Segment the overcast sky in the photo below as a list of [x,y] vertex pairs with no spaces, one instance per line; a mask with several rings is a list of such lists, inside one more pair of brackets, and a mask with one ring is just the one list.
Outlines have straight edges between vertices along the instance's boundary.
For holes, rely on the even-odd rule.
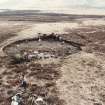
[[34,9],[49,10],[66,10],[79,11],[81,9],[82,11],[91,12],[93,11],[98,13],[99,12],[101,13],[105,11],[105,0],[0,0],[0,9]]

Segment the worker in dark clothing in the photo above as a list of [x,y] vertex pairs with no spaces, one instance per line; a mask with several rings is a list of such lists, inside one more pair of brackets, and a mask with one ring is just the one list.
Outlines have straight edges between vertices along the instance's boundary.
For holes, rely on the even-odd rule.
[[25,78],[23,74],[21,79],[20,83],[21,81],[20,87],[24,88],[25,89],[26,89],[28,84],[27,83]]

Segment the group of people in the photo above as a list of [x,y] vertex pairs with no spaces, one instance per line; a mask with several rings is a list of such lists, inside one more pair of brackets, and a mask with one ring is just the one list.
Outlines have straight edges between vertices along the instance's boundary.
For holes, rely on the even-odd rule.
[[[11,105],[21,105],[22,102],[21,93],[19,93],[15,94],[12,98],[12,100]],[[25,91],[27,87],[27,85],[28,85],[24,75],[22,75],[22,78],[21,76],[19,87],[24,89]]]
[[[22,93],[17,93],[12,97],[12,102],[11,102],[11,105],[23,105]],[[24,75],[21,76],[21,78],[20,78],[20,84],[19,84],[19,88],[22,88],[23,90],[25,90],[25,92],[28,86],[28,84],[27,81]],[[36,96],[34,95],[34,98],[32,98],[32,103],[35,103],[36,105],[40,105],[38,103],[44,103],[44,105],[47,104],[45,102],[41,96]],[[33,97],[33,96],[32,97]]]

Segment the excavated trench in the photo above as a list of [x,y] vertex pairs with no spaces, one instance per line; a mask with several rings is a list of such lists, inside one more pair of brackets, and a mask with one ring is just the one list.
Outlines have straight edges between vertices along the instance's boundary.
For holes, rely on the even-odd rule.
[[[5,90],[6,90],[8,98],[7,99],[6,104],[8,101],[8,105],[10,105],[11,99],[12,96],[18,92],[19,91],[14,90],[14,87],[20,83],[15,81],[18,81],[19,74],[24,74],[29,81],[31,77],[31,86],[29,85],[26,92],[22,94],[23,102],[24,100],[24,105],[31,105],[29,101],[29,93],[35,94],[38,96],[42,96],[45,103],[46,104],[37,104],[40,105],[64,105],[64,100],[60,99],[59,96],[59,89],[57,89],[56,84],[57,79],[59,79],[61,75],[61,73],[59,69],[62,63],[62,59],[67,56],[78,52],[81,50],[81,46],[77,43],[65,40],[61,37],[57,35],[52,34],[50,35],[44,35],[37,38],[28,39],[17,41],[8,45],[4,48],[3,49],[4,53],[7,54],[7,58],[6,58],[2,61],[1,59],[2,64],[4,64],[7,69],[8,70],[3,72],[4,76],[6,76],[7,80],[6,81],[6,86],[3,84],[1,84],[1,86],[3,85],[4,89]],[[15,56],[17,55],[22,58],[24,62],[18,63],[10,63],[11,59],[12,59],[11,56]],[[5,98],[3,97],[4,98],[1,97],[0,103],[4,103],[3,102]],[[0,91],[4,91],[2,90],[0,89]],[[5,102],[4,104],[1,105],[5,105]]]

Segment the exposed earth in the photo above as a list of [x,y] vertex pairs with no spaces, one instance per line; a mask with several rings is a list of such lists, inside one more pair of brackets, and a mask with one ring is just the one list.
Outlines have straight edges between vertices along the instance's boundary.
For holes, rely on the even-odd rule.
[[[18,88],[20,83],[19,80],[24,73],[28,85],[26,90],[22,93],[23,105],[31,105],[29,100],[30,94],[35,94],[37,97],[40,96],[44,99],[44,105],[105,105],[105,53],[104,55],[105,49],[105,16],[85,16],[67,15],[60,14],[62,15],[50,14],[37,14],[31,15],[25,14],[25,19],[22,13],[21,18],[19,13],[15,14],[11,13],[9,14],[5,13],[0,15],[0,105],[11,105],[11,97],[17,93],[22,91],[22,89]],[[17,57],[16,56],[20,57],[22,61],[14,62],[13,57]],[[42,105],[41,103],[37,105]]]

